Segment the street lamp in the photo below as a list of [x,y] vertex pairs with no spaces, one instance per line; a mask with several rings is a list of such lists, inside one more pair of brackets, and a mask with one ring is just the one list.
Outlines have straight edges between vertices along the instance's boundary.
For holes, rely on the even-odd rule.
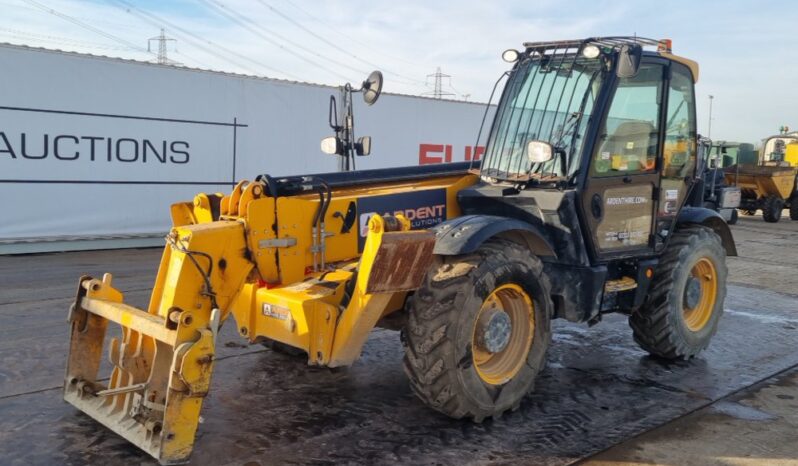
[[712,105],[714,97],[713,95],[709,95],[709,118],[708,125],[707,138],[711,138],[711,131],[712,111]]

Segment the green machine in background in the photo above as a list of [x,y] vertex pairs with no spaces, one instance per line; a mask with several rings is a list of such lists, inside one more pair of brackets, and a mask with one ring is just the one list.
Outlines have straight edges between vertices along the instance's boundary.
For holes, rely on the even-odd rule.
[[703,137],[700,141],[701,155],[703,162],[704,207],[714,210],[720,214],[729,224],[735,224],[738,219],[738,209],[741,199],[741,190],[726,179],[724,170],[738,163],[747,163],[751,160],[756,161],[757,157],[753,144],[725,141],[712,141]]
[[734,165],[738,163],[745,165],[754,165],[758,163],[759,155],[759,151],[755,149],[753,144],[728,141],[713,141],[709,155],[709,160],[713,163],[716,168],[726,168]]

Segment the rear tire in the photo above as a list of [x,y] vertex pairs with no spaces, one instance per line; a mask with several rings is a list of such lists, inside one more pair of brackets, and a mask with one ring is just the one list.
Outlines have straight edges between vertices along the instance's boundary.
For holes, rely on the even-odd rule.
[[798,220],[798,194],[793,194],[793,195],[790,200],[789,215],[791,220]]
[[763,218],[765,222],[774,223],[778,222],[780,219],[782,214],[782,210],[784,206],[784,201],[776,196],[768,196],[764,201],[762,208],[763,214]]
[[[549,280],[544,276],[542,262],[523,247],[510,241],[494,239],[489,241],[473,254],[451,257],[436,257],[421,287],[408,302],[409,314],[403,340],[405,347],[404,368],[414,392],[428,406],[453,418],[473,418],[477,423],[490,416],[497,418],[505,411],[518,408],[524,396],[532,391],[536,376],[544,364],[546,351],[551,338],[550,321],[551,308]],[[501,313],[505,323],[499,340],[493,339],[494,317]],[[492,344],[493,352],[486,350]]]
[[[653,355],[668,359],[690,359],[706,348],[715,333],[723,311],[723,305],[726,293],[726,275],[725,252],[720,239],[711,229],[699,226],[692,226],[678,230],[673,236],[656,269],[648,296],[642,308],[631,315],[629,322],[635,339],[639,346]],[[696,298],[696,286],[699,291]]]

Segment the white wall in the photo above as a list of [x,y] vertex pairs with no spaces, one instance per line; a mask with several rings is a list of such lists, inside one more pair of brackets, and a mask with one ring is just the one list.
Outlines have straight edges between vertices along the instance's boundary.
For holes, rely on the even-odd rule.
[[[328,98],[338,90],[331,87],[278,81],[11,46],[0,46],[0,67],[3,71],[0,89],[0,198],[5,199],[0,234],[0,245],[29,239],[80,238],[163,234],[169,227],[169,204],[190,199],[198,192],[228,191],[234,179],[253,178],[260,173],[280,175],[336,171],[337,159],[319,152],[319,139],[332,133],[327,124]],[[372,156],[357,159],[359,169],[419,164],[420,145],[427,144],[428,156],[444,159],[445,150],[438,153],[428,151],[449,144],[453,162],[464,160],[465,146],[473,146],[485,105],[385,94],[373,107],[366,107],[356,94],[356,134],[373,136]]]

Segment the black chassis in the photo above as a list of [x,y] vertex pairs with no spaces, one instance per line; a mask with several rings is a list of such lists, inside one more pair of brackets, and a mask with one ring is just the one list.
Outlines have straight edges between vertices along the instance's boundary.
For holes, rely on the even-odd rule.
[[[584,205],[590,159],[599,136],[600,122],[591,121],[585,136],[580,170],[570,184],[531,185],[493,184],[482,182],[458,192],[458,202],[465,215],[434,227],[438,236],[435,254],[452,255],[474,252],[486,239],[497,236],[512,239],[528,246],[544,263],[544,270],[550,279],[555,318],[564,318],[570,321],[596,323],[604,312],[632,313],[642,305],[648,292],[650,282],[646,270],[655,267],[670,238],[670,232],[689,224],[703,225],[713,229],[720,237],[728,255],[736,256],[736,248],[728,225],[717,212],[703,207],[703,182],[699,175],[702,170],[699,166],[688,181],[687,195],[684,204],[677,215],[667,218],[656,218],[648,248],[616,254],[611,257],[599,255],[590,235]],[[594,116],[606,114],[617,78],[614,73],[608,73],[609,80],[598,96]],[[630,276],[638,282],[634,290],[605,294],[606,281]],[[643,52],[644,60],[663,60],[657,53]]]

